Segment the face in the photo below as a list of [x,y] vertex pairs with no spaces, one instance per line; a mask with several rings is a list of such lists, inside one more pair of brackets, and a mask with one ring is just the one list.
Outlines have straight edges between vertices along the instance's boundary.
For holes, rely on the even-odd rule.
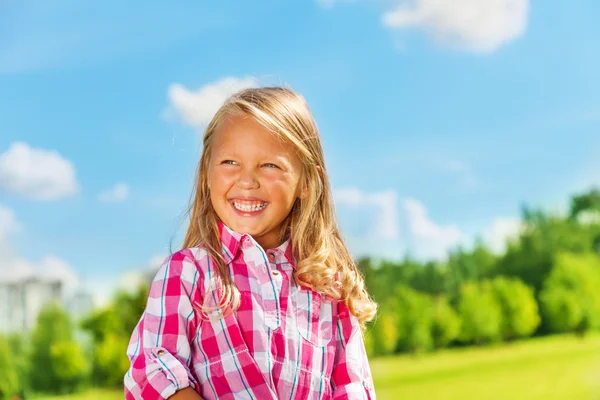
[[224,224],[238,233],[249,233],[265,250],[280,245],[278,237],[282,223],[290,212],[295,201],[301,194],[300,182],[302,166],[300,158],[295,154],[293,145],[284,142],[249,116],[234,115],[225,119],[215,132],[212,144],[208,172],[211,202],[215,211]]

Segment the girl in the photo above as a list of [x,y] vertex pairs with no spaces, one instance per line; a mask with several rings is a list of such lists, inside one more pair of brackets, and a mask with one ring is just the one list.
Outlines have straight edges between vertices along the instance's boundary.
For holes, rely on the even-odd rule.
[[127,353],[132,365],[125,376],[126,399],[234,399],[374,399],[375,395],[361,329],[375,315],[376,306],[367,293],[362,278],[346,248],[335,222],[332,198],[317,126],[303,98],[288,88],[271,87],[243,90],[230,97],[215,115],[206,129],[190,213],[190,224],[181,250],[171,255],[158,272],[151,285],[147,306],[133,333]]

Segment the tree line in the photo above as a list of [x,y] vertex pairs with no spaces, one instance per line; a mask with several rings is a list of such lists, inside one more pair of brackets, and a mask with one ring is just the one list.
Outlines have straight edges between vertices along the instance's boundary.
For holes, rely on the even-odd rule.
[[[509,241],[503,254],[494,254],[481,240],[471,249],[459,248],[452,250],[445,261],[418,261],[408,256],[398,262],[363,258],[357,261],[369,291],[379,305],[378,317],[368,325],[365,335],[367,350],[371,357],[400,353],[416,353],[456,346],[482,345],[542,335],[571,332],[583,336],[590,331],[600,329],[600,197],[600,191],[593,189],[586,193],[572,197],[570,208],[564,216],[523,207],[520,234]],[[0,399],[9,399],[16,395],[21,398],[32,392],[59,393],[77,392],[90,386],[121,388],[123,377],[129,365],[125,351],[131,334],[145,307],[148,287],[142,286],[134,292],[118,292],[108,306],[95,310],[82,321],[72,321],[59,304],[49,304],[40,312],[35,329],[31,333],[0,336]]]
[[569,212],[559,215],[523,207],[520,234],[509,241],[503,254],[494,254],[480,239],[472,249],[457,248],[449,253],[447,260],[420,262],[407,256],[400,262],[383,261],[376,263],[367,257],[359,260],[358,265],[365,278],[368,290],[380,306],[377,319],[369,324],[365,337],[368,353],[372,356],[430,351],[441,348],[511,341],[528,337],[571,332],[582,336],[592,330],[600,330],[600,191],[593,189],[586,193],[572,197]]

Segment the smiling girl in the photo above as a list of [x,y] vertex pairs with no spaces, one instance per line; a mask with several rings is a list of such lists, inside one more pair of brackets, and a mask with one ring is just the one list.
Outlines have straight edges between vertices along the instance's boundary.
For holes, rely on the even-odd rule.
[[168,257],[152,282],[146,308],[133,334],[127,352],[132,365],[125,376],[126,399],[374,399],[375,395],[361,328],[375,315],[376,306],[366,291],[363,280],[337,228],[324,157],[317,126],[303,98],[288,88],[269,87],[243,90],[231,96],[214,116],[205,133],[188,228],[182,249]]

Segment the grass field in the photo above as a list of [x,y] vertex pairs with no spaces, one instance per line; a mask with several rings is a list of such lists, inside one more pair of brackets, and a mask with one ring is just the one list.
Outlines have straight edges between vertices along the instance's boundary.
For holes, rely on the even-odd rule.
[[500,345],[493,347],[450,350],[419,357],[405,356],[373,360],[371,364],[378,399],[449,400],[481,399],[492,400],[508,399],[529,400],[600,400],[600,336],[594,335],[583,340],[570,336],[562,336],[530,340],[508,345]]
[[[372,370],[378,399],[445,400],[465,400],[474,399],[497,400],[600,400],[600,335],[594,335],[583,340],[570,336],[563,336],[535,339],[513,344],[482,348],[456,349],[416,357],[404,356],[375,359],[371,361]],[[92,390],[83,394],[58,397],[35,397],[36,400],[112,400],[123,399],[122,391],[110,391]]]

